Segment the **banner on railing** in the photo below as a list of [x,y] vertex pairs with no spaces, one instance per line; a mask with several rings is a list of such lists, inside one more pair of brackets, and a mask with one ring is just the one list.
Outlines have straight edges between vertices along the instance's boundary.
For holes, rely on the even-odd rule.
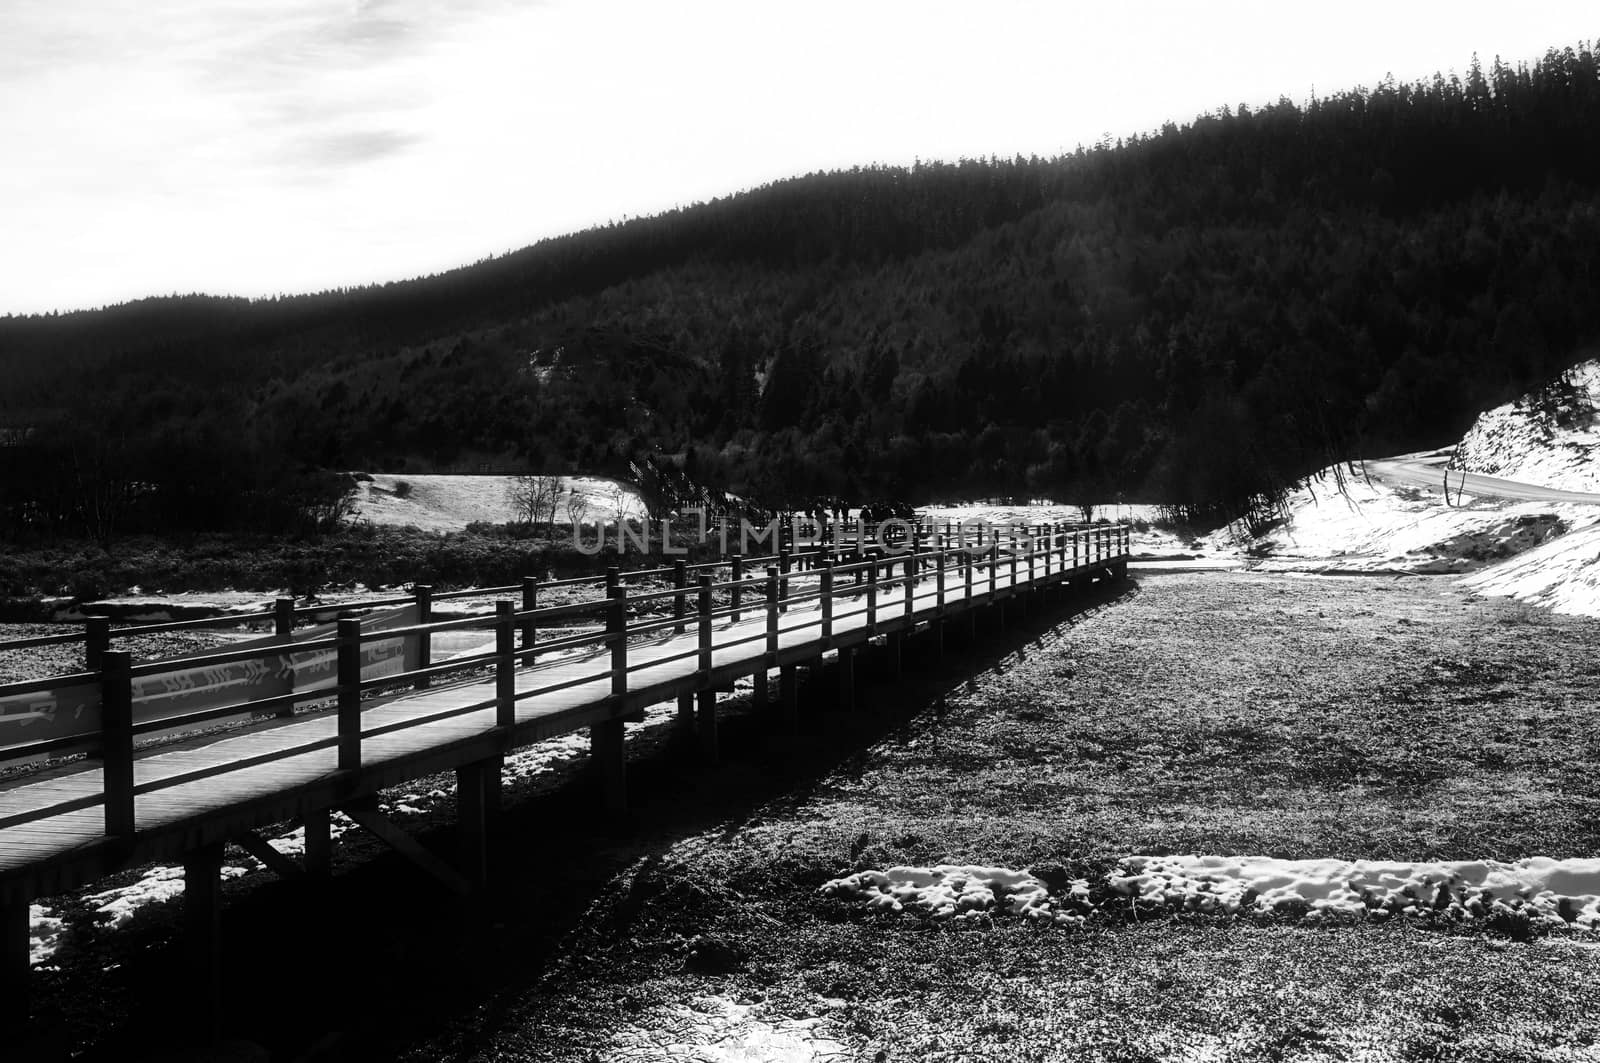
[[[296,691],[331,689],[336,685],[337,652],[332,648],[288,653],[214,665],[199,663],[190,668],[174,667],[154,675],[137,677],[133,683],[133,712],[135,724],[179,718],[223,706],[267,699]],[[93,681],[34,693],[0,697],[0,750],[36,742],[78,736],[91,737],[100,731],[100,684]],[[420,666],[420,637],[416,634],[362,643],[362,678],[368,680],[394,675]],[[418,622],[415,605],[363,618],[363,630],[374,631],[412,626]],[[337,625],[327,624],[296,631],[294,642],[312,641],[332,635]],[[281,644],[276,635],[227,644],[222,650],[231,651]],[[185,660],[203,660],[203,655],[187,654],[159,659],[179,666]]]

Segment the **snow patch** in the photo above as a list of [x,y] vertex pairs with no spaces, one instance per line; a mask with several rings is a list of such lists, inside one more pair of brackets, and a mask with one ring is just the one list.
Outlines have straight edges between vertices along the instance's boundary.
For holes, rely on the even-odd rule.
[[1082,916],[1062,906],[1088,905],[1088,883],[1082,879],[1072,883],[1064,898],[1051,898],[1047,884],[1026,871],[967,865],[939,865],[929,868],[896,866],[885,871],[867,870],[827,882],[819,890],[826,896],[863,898],[873,907],[896,912],[908,910],[937,919],[974,919],[997,909],[1033,920],[1081,924]]
[[705,997],[689,1005],[676,1005],[653,1015],[650,1028],[639,1026],[618,1032],[613,1038],[615,1049],[607,1058],[649,1060],[684,1059],[716,1063],[802,1063],[851,1058],[846,1045],[820,1034],[816,1029],[825,1021],[821,1017],[797,1018],[769,1014],[763,1004],[744,1004],[722,997]]
[[[371,481],[359,482],[356,500],[357,518],[377,525],[412,526],[428,532],[460,531],[473,522],[503,523],[514,518],[506,496],[507,485],[516,477],[501,475],[431,475],[373,474]],[[585,477],[562,477],[562,502],[558,507],[558,526],[567,520],[566,498],[569,493],[577,494],[588,502],[587,521],[615,519],[614,491],[622,486],[624,516],[634,519],[645,512],[635,488],[614,481]],[[395,494],[401,481],[411,485],[404,499]]]
[[1505,596],[1563,614],[1591,616],[1600,616],[1600,525],[1594,525],[1570,533],[1523,554],[1465,578],[1462,585],[1486,595]]
[[1288,860],[1259,856],[1195,856],[1128,856],[1106,881],[1114,892],[1141,901],[1183,910],[1231,914],[1305,910],[1309,916],[1354,915],[1385,917],[1391,914],[1433,912],[1448,918],[1486,917],[1498,914],[1519,914],[1536,923],[1600,930],[1600,859],[1557,859],[1533,857],[1509,863],[1494,861],[1411,862],[1347,861],[1330,859]]
[[[1544,926],[1600,930],[1600,859],[1531,857],[1513,862],[1487,861],[1401,862],[1320,859],[1288,860],[1262,856],[1125,856],[1104,881],[1110,895],[1174,910],[1229,915],[1301,912],[1308,918],[1362,917],[1380,921],[1398,915],[1430,915],[1452,921],[1509,917]],[[1026,871],[964,865],[862,871],[827,882],[819,890],[826,896],[861,899],[883,911],[909,911],[936,919],[974,919],[993,910],[1061,924],[1080,925],[1095,908],[1087,880],[1075,879],[1061,895],[1052,896],[1044,882]]]
[[[140,910],[150,905],[167,902],[181,896],[184,891],[184,871],[182,867],[163,866],[146,871],[139,879],[129,885],[87,895],[85,901],[95,907],[96,913],[107,917],[106,929],[118,929],[128,924]],[[236,878],[247,874],[246,868],[226,866],[222,868],[222,879]]]
[[30,946],[29,955],[31,965],[39,965],[52,956],[60,946],[65,933],[65,924],[63,920],[55,916],[54,911],[46,906],[34,904],[29,909]]

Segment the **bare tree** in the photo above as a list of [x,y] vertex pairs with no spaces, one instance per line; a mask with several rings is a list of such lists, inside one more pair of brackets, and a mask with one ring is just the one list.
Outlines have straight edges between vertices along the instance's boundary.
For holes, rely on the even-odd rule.
[[624,488],[619,484],[614,484],[609,494],[609,500],[614,511],[614,517],[618,527],[620,528],[626,516],[628,495]]
[[576,529],[581,526],[590,509],[590,503],[587,496],[574,488],[568,488],[565,507],[569,523]]
[[516,519],[535,525],[542,524],[553,526],[560,497],[560,478],[552,476],[521,475],[507,481],[506,497]]

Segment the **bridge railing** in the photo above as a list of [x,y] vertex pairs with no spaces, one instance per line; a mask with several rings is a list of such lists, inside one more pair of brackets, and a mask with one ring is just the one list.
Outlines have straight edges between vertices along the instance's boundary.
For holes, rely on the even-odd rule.
[[[717,653],[764,641],[768,665],[773,667],[785,636],[815,628],[827,649],[840,621],[863,615],[869,636],[885,618],[942,615],[953,600],[974,603],[995,593],[1003,569],[1008,588],[1024,588],[1040,580],[1126,556],[1129,530],[1125,527],[1081,531],[1056,526],[1029,537],[1026,552],[1007,552],[998,543],[946,545],[849,561],[823,555],[808,570],[786,574],[776,564],[759,576],[734,569],[734,578],[716,582],[703,565],[692,585],[686,579],[690,566],[674,566],[674,587],[630,595],[619,572],[608,573],[605,599],[526,609],[501,598],[493,615],[383,625],[348,617],[308,638],[232,648],[175,660],[135,664],[127,651],[105,651],[99,670],[0,686],[0,707],[27,698],[57,698],[64,692],[94,687],[94,706],[70,732],[0,748],[0,760],[89,748],[102,759],[102,794],[59,802],[0,818],[0,829],[103,803],[108,838],[132,834],[135,796],[321,749],[336,748],[339,770],[360,768],[362,741],[493,707],[497,728],[515,727],[517,702],[609,679],[608,696],[626,696],[631,675],[693,659],[706,683]],[[306,702],[331,702],[337,714],[337,734],[233,761],[134,784],[133,763],[137,738],[293,709]],[[173,678],[209,673],[225,691],[239,666],[276,667],[292,682],[299,672],[318,677],[309,685],[259,697],[255,693],[194,709],[150,713],[140,683],[173,685]],[[471,682],[486,672],[493,674],[495,695],[384,723],[365,722],[364,711],[383,705],[371,695],[430,685],[435,679]],[[419,650],[435,635],[466,630],[492,632],[493,647],[434,664]],[[692,627],[698,632],[695,644],[669,656],[629,663],[628,646]],[[608,666],[538,684],[540,671],[575,656],[609,654]],[[583,620],[600,623],[592,630],[538,640],[538,629],[568,630]],[[671,616],[646,618],[662,602],[672,605]],[[864,599],[862,606],[840,610],[841,605]],[[532,681],[518,691],[518,673]]]

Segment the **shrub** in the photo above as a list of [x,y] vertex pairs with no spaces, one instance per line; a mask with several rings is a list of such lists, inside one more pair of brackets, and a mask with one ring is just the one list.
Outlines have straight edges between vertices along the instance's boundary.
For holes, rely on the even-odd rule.
[[401,480],[396,482],[393,492],[394,497],[401,499],[408,499],[412,494],[413,490],[413,486],[409,481]]

